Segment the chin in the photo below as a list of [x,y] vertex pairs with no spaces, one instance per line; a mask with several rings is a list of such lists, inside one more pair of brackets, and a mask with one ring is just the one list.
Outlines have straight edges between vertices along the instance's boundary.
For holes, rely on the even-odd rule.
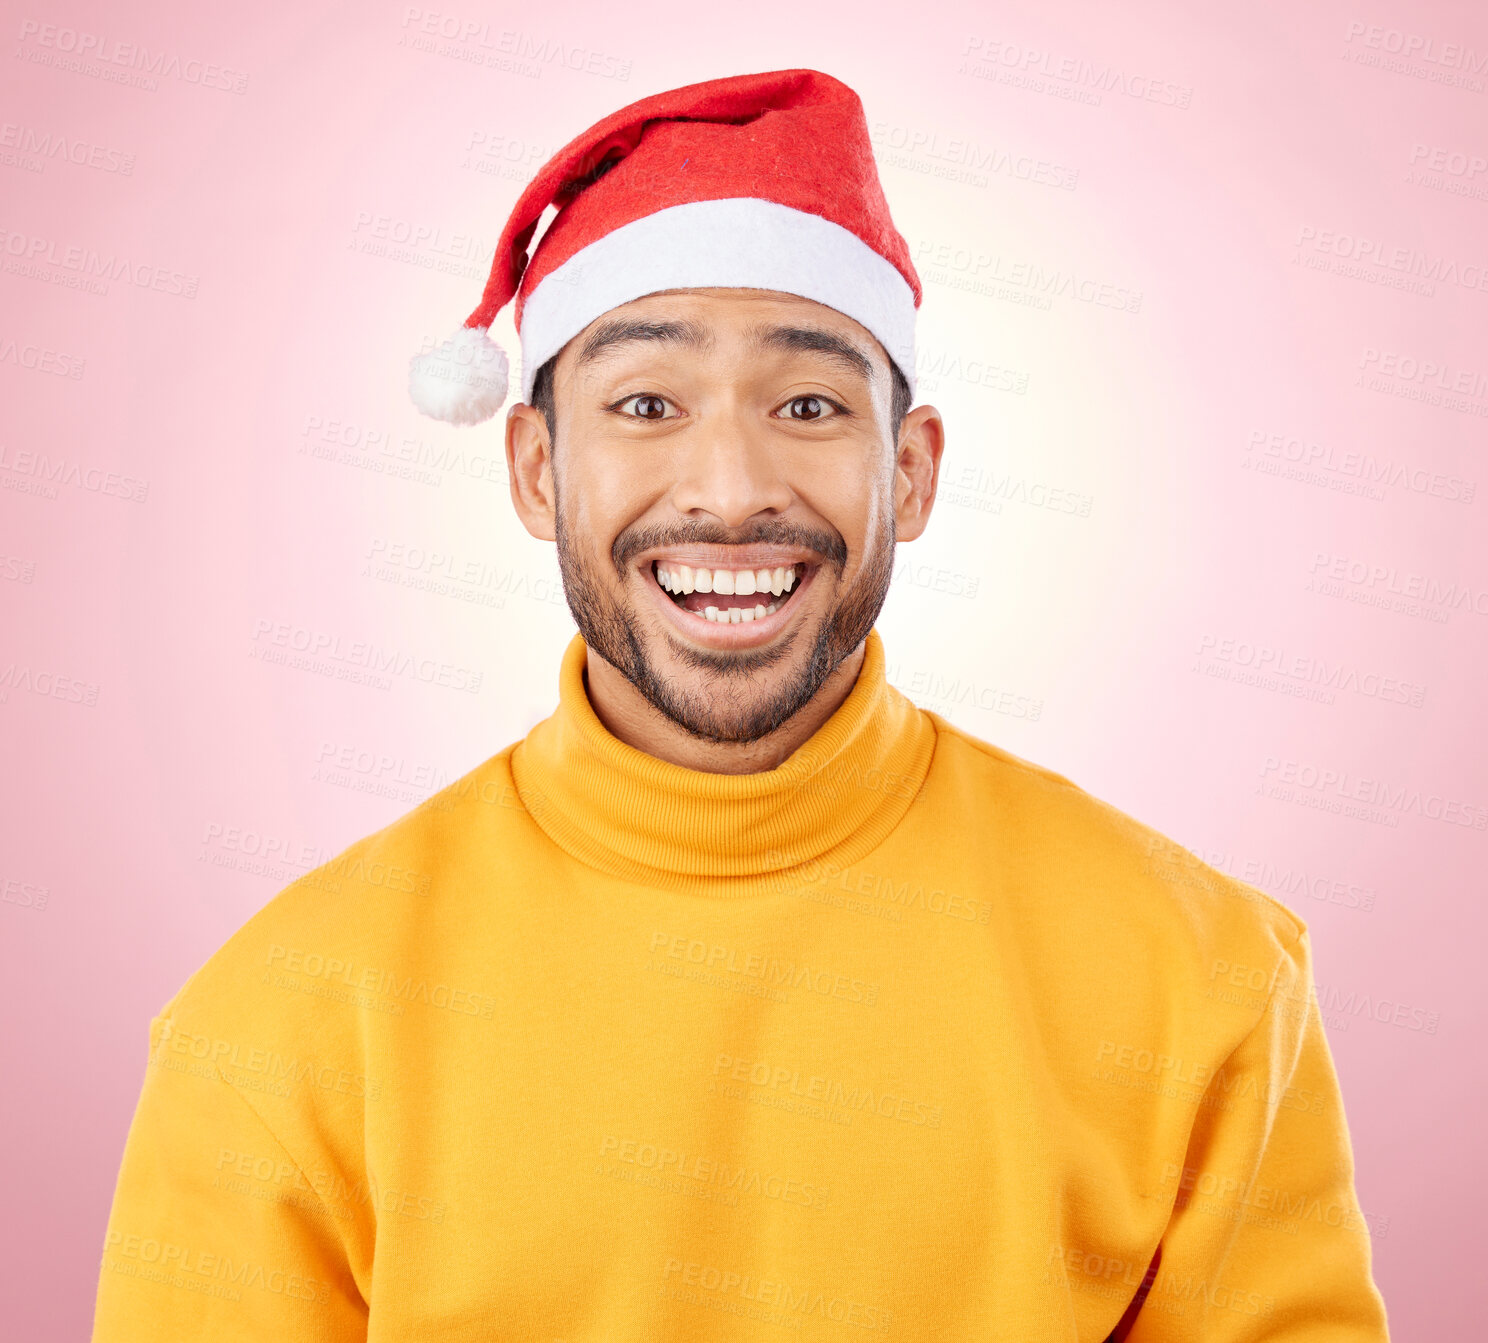
[[716,742],[749,743],[770,735],[808,704],[826,677],[820,675],[820,641],[818,629],[799,628],[786,638],[756,648],[734,651],[695,648],[664,630],[646,631],[638,624],[631,627],[640,657],[626,673],[629,680],[656,710],[697,738]]

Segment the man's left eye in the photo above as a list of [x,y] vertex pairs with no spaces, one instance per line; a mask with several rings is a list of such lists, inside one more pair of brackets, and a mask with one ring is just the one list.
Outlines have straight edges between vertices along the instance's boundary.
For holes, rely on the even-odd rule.
[[810,395],[794,397],[782,407],[784,418],[806,421],[828,418],[837,413],[834,405],[822,398]]
[[665,398],[652,394],[639,394],[627,398],[616,405],[614,409],[630,406],[630,411],[624,412],[629,417],[647,420],[656,420],[675,417],[666,415],[670,404]]

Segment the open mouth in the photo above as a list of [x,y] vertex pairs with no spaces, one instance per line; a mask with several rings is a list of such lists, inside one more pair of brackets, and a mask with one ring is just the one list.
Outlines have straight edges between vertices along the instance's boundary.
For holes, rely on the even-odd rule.
[[815,566],[804,562],[781,567],[752,569],[704,568],[657,561],[650,567],[657,584],[677,606],[703,620],[725,624],[749,623],[773,614],[788,605],[801,589],[805,578]]

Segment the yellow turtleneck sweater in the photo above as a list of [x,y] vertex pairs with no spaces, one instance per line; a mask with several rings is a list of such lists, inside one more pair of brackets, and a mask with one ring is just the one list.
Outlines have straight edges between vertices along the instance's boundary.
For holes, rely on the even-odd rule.
[[151,1023],[149,1060],[105,1235],[94,1342],[657,1343],[686,1340],[934,1340],[1360,1343],[1387,1339],[1338,1083],[1314,997],[1307,928],[1293,913],[1054,774],[967,735],[887,685],[881,637],[872,633],[858,682],[833,717],[779,769],[744,776],[694,772],[640,753],[607,733],[587,701],[581,638],[564,655],[557,713],[459,781],[278,894],[196,972]]

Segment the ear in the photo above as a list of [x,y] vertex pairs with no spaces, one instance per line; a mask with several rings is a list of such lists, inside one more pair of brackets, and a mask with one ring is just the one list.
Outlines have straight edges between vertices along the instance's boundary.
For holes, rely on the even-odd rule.
[[932,406],[924,405],[911,409],[902,422],[896,452],[894,494],[897,541],[910,541],[921,535],[928,523],[938,483],[938,470],[944,444],[944,424],[938,411]]
[[556,541],[556,513],[551,450],[547,422],[541,411],[530,405],[520,403],[510,407],[506,422],[505,445],[511,497],[517,514],[530,534],[539,540]]

